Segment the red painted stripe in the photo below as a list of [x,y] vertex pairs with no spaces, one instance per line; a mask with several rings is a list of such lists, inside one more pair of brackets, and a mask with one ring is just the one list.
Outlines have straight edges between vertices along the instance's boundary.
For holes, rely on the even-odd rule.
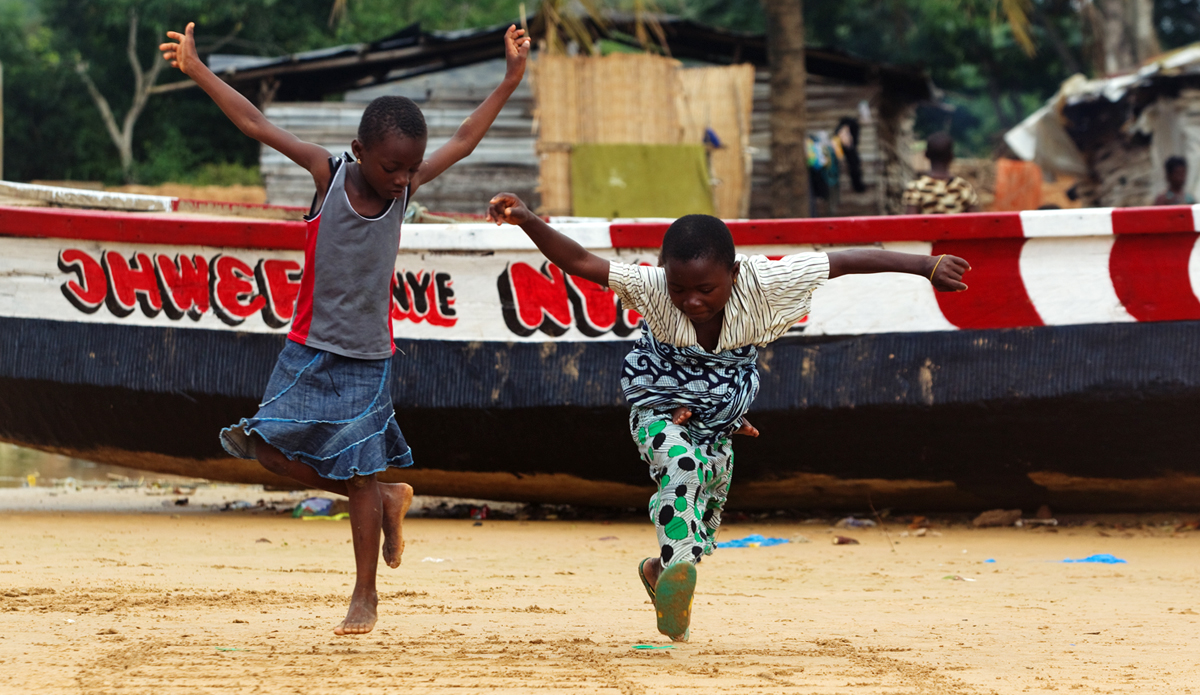
[[0,207],[0,235],[40,238],[56,238],[118,242],[188,245],[257,249],[285,249],[300,250],[304,248],[305,224],[300,222],[236,218],[224,219],[160,213],[118,213],[103,211],[45,208]]
[[1195,233],[1195,225],[1191,206],[1165,206],[1161,207],[1115,209],[1112,214],[1113,234],[1168,234],[1185,232]]
[[1116,239],[1110,257],[1110,273],[1117,296],[1130,314],[1139,321],[1200,320],[1200,303],[1193,289],[1189,273],[1189,261],[1192,250],[1197,241],[1197,235],[1191,232],[1179,234],[1134,234]]
[[969,289],[963,292],[935,292],[938,304],[948,321],[961,329],[981,329],[1041,326],[1043,322],[1032,302],[1021,277],[1020,260],[1024,239],[976,239],[944,241],[933,244],[932,255],[950,254],[964,258],[973,268],[963,277]]
[[[11,207],[0,206],[0,236],[15,236],[141,243],[183,244],[256,249],[304,249],[304,222],[151,213],[133,213],[72,209]],[[1020,238],[1023,234],[1019,213],[979,213],[949,216],[910,216],[729,221],[737,245],[818,245],[863,244],[892,241],[933,241]],[[1166,234],[1195,231],[1191,208],[1186,206],[1113,210],[1114,233],[1120,235]],[[657,248],[668,225],[663,223],[625,223],[609,225],[613,248]],[[256,207],[232,203],[229,207]]]
[[[884,241],[937,241],[953,239],[1011,238],[1023,236],[1019,213],[979,213],[951,216],[907,216],[731,221],[727,223],[737,245],[848,244],[863,244]],[[610,225],[613,248],[652,248],[660,246],[668,223],[621,223]]]

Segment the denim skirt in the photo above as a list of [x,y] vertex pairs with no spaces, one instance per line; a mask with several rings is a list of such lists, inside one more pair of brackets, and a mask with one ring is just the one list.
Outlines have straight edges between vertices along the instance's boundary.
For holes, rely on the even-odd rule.
[[412,454],[397,424],[389,388],[390,359],[364,360],[345,357],[299,344],[289,340],[280,355],[269,381],[264,399],[255,415],[221,431],[220,440],[227,453],[240,458],[255,459],[250,436],[256,434],[290,459],[305,462],[324,478],[340,480],[382,472],[390,467],[406,467],[412,465]]

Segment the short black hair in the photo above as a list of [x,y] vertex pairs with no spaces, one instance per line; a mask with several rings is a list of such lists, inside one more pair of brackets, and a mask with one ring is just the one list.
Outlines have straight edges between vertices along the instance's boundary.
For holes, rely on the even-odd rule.
[[1187,165],[1186,159],[1180,156],[1171,156],[1166,161],[1164,167],[1165,173],[1169,176],[1173,170],[1179,167],[1186,169]]
[[364,111],[358,129],[358,139],[364,147],[370,147],[382,141],[389,133],[415,139],[427,137],[427,126],[420,108],[409,98],[398,96],[382,96],[371,101]]
[[952,161],[954,157],[954,144],[953,139],[949,133],[945,131],[941,131],[928,136],[926,143],[926,155],[930,162],[939,162],[944,163]]
[[702,214],[692,214],[681,217],[671,224],[664,236],[659,259],[664,262],[668,259],[687,261],[703,258],[721,263],[731,270],[735,264],[735,248],[731,232],[723,221],[713,216]]

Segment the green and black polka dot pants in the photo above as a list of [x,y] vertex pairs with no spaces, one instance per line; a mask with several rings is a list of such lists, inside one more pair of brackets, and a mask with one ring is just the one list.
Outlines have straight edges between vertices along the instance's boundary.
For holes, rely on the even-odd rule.
[[649,513],[656,526],[663,568],[678,562],[698,563],[703,556],[712,554],[732,478],[733,452],[728,437],[711,444],[696,445],[685,426],[673,425],[669,413],[657,413],[643,408],[633,408],[630,420],[631,432],[643,460],[649,464],[651,477],[658,486],[649,503]]

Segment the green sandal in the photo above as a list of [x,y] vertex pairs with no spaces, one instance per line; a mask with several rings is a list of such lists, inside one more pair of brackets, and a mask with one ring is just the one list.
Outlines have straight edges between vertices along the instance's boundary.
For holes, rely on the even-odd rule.
[[656,590],[655,604],[658,631],[675,641],[686,642],[689,637],[689,628],[697,576],[695,566],[686,562],[680,562],[665,569],[660,576]]
[[655,590],[645,575],[644,565],[655,558],[644,558],[639,564],[638,571],[639,577],[652,603],[655,599]]

